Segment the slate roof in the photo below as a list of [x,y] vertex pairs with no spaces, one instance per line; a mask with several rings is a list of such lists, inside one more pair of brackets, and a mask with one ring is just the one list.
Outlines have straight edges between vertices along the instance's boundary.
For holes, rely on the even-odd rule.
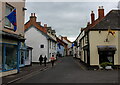
[[108,30],[109,28],[115,30],[120,30],[120,10],[111,10],[107,15],[94,26],[89,29],[94,30]]

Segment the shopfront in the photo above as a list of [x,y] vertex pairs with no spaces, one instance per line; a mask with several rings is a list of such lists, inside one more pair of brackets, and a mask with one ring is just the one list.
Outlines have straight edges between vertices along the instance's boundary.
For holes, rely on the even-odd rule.
[[21,52],[20,49],[21,45],[20,43],[25,41],[26,40],[22,37],[18,35],[5,32],[2,32],[0,35],[2,35],[2,40],[0,42],[0,51],[1,49],[0,53],[1,57],[0,55],[0,75],[1,73],[0,77],[3,76],[5,76],[13,74],[18,73],[20,69],[19,70],[19,66],[20,62],[19,64],[21,56]]
[[113,64],[114,66],[114,56],[116,49],[116,47],[114,46],[98,46],[99,60],[99,64],[103,63],[104,62],[108,62]]
[[0,43],[0,47],[2,51],[0,53],[1,56],[2,54],[0,64],[0,68],[2,72],[11,70],[16,69],[17,69],[17,66],[18,62],[17,64],[18,52],[18,45],[16,44],[4,43]]

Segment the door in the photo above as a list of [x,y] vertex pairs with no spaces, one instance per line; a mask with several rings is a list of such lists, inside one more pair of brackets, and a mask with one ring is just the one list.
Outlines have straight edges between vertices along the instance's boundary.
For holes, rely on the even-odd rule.
[[20,52],[20,67],[26,66],[25,65],[25,52],[26,51],[22,50]]

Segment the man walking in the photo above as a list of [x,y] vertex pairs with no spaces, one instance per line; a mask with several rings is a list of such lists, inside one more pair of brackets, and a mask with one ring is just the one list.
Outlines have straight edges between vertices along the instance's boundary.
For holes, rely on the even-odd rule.
[[43,58],[41,54],[39,58],[40,65],[42,65]]
[[46,65],[46,63],[47,59],[46,54],[44,58],[43,57],[44,62],[45,67]]

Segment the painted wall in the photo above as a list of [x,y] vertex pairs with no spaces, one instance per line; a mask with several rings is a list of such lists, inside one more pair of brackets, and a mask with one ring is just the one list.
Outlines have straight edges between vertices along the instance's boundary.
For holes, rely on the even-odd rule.
[[58,46],[57,48],[57,52],[59,52],[62,56],[60,57],[65,56],[65,52],[64,49],[65,51],[64,46],[60,45],[60,49]]
[[118,58],[119,56],[118,60],[119,66],[120,64],[120,30],[118,33]]
[[[15,33],[15,34],[21,34],[22,36],[24,36],[24,15],[25,15],[25,11],[23,11],[23,7],[25,7],[25,2],[7,2],[9,5],[13,6],[14,8],[16,8],[17,28],[16,32],[14,32],[8,29],[4,28],[4,22],[5,20],[2,21],[2,27],[0,23],[0,28],[2,28],[2,30],[6,31],[7,32]],[[5,11],[6,11],[6,2],[0,2],[0,10],[2,10],[2,13],[0,12],[0,20],[5,17]],[[19,1],[23,1],[23,0],[19,0]],[[1,9],[1,8],[3,8]],[[13,28],[13,26],[12,27]],[[1,4],[2,4],[2,5]],[[1,17],[2,16],[2,17]]]
[[[3,26],[6,26],[4,25],[5,21],[4,19],[0,24],[0,31],[3,30],[3,31],[15,34],[19,34],[17,35],[21,34],[19,35],[24,36],[24,14],[23,7],[25,7],[25,2],[23,0],[19,0],[19,2],[7,2],[7,3],[15,8],[16,8],[17,12],[16,10],[17,25],[17,29],[16,32],[13,31],[9,29],[7,29]],[[6,0],[1,0],[0,3],[0,20],[2,20],[6,15],[5,16],[6,8],[6,2],[3,2]],[[18,44],[16,43],[18,42],[13,39],[9,40],[7,39],[4,39],[0,40],[0,42],[7,43]],[[12,71],[1,72],[0,75],[1,73],[3,77],[4,76],[12,74],[17,73],[17,70],[10,70]],[[14,26],[10,27],[13,28],[13,27]],[[10,1],[12,0],[8,0]],[[2,57],[1,55],[0,57]]]
[[98,50],[97,46],[100,45],[115,45],[117,49],[116,53],[115,51],[114,60],[114,64],[117,65],[118,65],[118,50],[119,52],[118,45],[118,31],[115,32],[115,38],[114,36],[110,34],[108,37],[109,42],[105,42],[105,40],[108,34],[108,31],[101,31],[99,34],[99,31],[90,31],[89,34],[90,48],[90,65],[99,65],[99,57]]
[[[27,46],[29,46],[33,48],[32,55],[32,62],[39,62],[39,57],[41,54],[44,58],[45,54],[47,58],[48,56],[48,41],[46,37],[42,32],[38,31],[35,27],[31,27],[28,31],[25,32],[25,35],[26,41],[25,41]],[[45,48],[41,48],[40,45],[42,45],[43,43],[44,47]]]
[[[56,43],[54,41],[50,40],[49,41],[49,54],[48,61],[50,61],[50,58],[53,54],[55,58],[56,57],[57,51]],[[50,46],[51,46],[51,47],[50,48]]]

